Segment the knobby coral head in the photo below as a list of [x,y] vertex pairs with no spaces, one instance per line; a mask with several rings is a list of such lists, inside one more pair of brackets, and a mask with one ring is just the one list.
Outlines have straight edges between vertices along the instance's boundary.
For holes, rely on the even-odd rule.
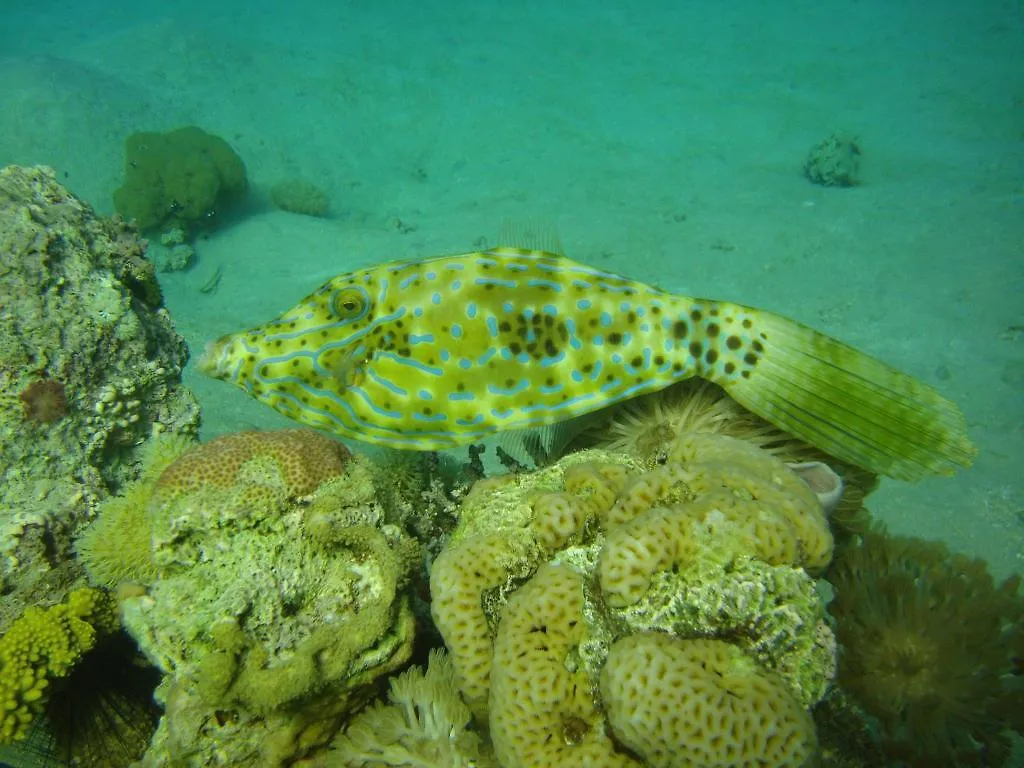
[[22,402],[24,410],[24,420],[43,423],[52,423],[62,418],[67,412],[68,402],[64,385],[52,379],[41,379],[31,383],[21,391],[19,397]]

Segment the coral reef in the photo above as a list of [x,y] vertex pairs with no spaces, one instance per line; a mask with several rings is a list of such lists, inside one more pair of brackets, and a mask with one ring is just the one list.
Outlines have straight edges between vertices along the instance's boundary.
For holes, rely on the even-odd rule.
[[112,603],[105,593],[93,589],[83,588],[70,592],[66,602],[44,609],[31,605],[8,629],[0,640],[0,744],[26,739],[31,724],[45,709],[52,681],[67,676],[72,669],[95,644],[98,636],[112,632],[118,627]]
[[837,636],[843,650],[839,681],[844,691],[874,723],[881,747],[889,757],[913,768],[949,766],[1003,766],[1011,750],[1010,730],[1024,734],[1024,686],[1018,665],[1024,654],[1024,600],[1019,592],[1019,575],[995,585],[983,561],[952,554],[942,544],[913,538],[893,537],[876,530],[841,548],[827,575],[837,595],[829,608],[836,620]]
[[[809,764],[815,752],[814,730],[806,711],[825,694],[835,669],[835,643],[809,570],[821,570],[832,555],[832,537],[816,494],[779,459],[746,442],[722,435],[683,433],[658,454],[660,463],[596,449],[571,454],[538,472],[478,481],[461,506],[459,527],[432,567],[432,613],[451,654],[457,685],[475,717],[490,725],[497,756],[503,766],[663,765],[665,749],[676,750],[676,765],[756,765],[758,750],[773,749],[779,766]],[[704,652],[738,669],[742,658],[751,697],[748,710],[732,710],[735,723],[708,710],[701,717],[720,720],[723,733],[733,733],[771,702],[793,714],[791,734],[773,742],[768,731],[749,734],[738,744],[722,738],[706,763],[682,750],[690,726],[657,726],[638,734],[617,733],[611,714],[627,704],[598,684],[613,648],[628,656],[626,638],[671,638],[668,656]],[[661,686],[673,686],[671,675],[653,670]],[[703,646],[686,644],[698,639],[713,643]]]
[[[143,765],[211,765],[222,759],[233,765],[283,766],[329,740],[348,713],[372,695],[374,680],[404,664],[411,652],[414,628],[406,587],[420,556],[418,546],[394,526],[384,523],[367,460],[353,456],[340,444],[309,430],[229,434],[188,450],[170,464],[131,504],[148,535],[137,538],[149,546],[150,568],[141,574],[144,585],[122,601],[123,623],[148,659],[166,675],[156,693],[166,710]],[[90,573],[116,574],[127,565],[89,565]],[[128,563],[141,560],[137,553],[126,554]]]
[[124,184],[114,192],[113,200],[116,211],[127,219],[133,219],[142,231],[177,227],[189,231],[213,223],[223,207],[236,201],[245,193],[247,186],[246,168],[243,162],[226,141],[195,126],[188,126],[165,133],[143,132],[130,135],[125,142],[126,156]]
[[188,353],[162,304],[152,265],[144,259],[144,246],[123,222],[101,218],[57,182],[51,169],[9,166],[0,171],[0,392],[0,528],[0,632],[28,606],[60,603],[81,574],[70,554],[72,540],[100,502],[137,476],[141,448],[153,433],[194,434],[199,422],[198,406],[179,378]]
[[430,655],[426,671],[415,666],[391,680],[388,704],[377,703],[355,718],[331,745],[331,751],[313,761],[315,768],[384,768],[388,766],[418,766],[434,768],[496,768],[497,764],[471,725],[471,714],[455,687],[454,671],[446,654],[434,650]]

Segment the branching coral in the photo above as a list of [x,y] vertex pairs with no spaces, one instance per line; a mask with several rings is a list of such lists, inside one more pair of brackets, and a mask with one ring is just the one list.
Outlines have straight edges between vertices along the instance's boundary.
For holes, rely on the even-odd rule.
[[48,608],[30,607],[8,630],[0,640],[0,744],[24,739],[33,720],[42,713],[48,700],[50,684],[54,679],[66,677],[75,665],[94,645],[98,635],[113,631],[118,624],[109,598],[97,589],[79,589],[70,593],[66,602]]
[[837,595],[830,608],[837,621],[837,634],[843,650],[839,679],[843,687],[870,716],[878,719],[883,746],[889,755],[917,768],[928,766],[1002,765],[1010,751],[1008,730],[1024,731],[1024,686],[1014,667],[1024,653],[1024,599],[1018,594],[1020,576],[995,585],[983,561],[952,554],[942,544],[872,532],[840,551],[828,575]]

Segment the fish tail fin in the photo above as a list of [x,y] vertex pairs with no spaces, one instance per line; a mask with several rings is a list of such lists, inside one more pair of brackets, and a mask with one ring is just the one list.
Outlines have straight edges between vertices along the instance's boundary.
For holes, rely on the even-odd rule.
[[965,418],[959,408],[933,388],[841,342],[787,318],[767,312],[731,305],[742,333],[720,337],[722,354],[707,378],[722,386],[738,403],[787,432],[844,461],[879,474],[910,481],[934,474],[952,474],[957,467],[969,467],[977,450],[966,434]]

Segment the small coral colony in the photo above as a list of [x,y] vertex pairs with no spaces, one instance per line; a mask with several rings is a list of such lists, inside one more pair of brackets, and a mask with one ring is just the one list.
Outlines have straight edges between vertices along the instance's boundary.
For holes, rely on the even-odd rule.
[[[226,142],[197,128],[129,137],[125,183],[113,197],[120,216],[104,219],[62,187],[48,168],[7,167],[0,172],[0,376],[3,380],[0,671],[0,757],[15,765],[143,766],[732,767],[1010,765],[1015,734],[1024,730],[1024,608],[1017,576],[997,585],[984,564],[931,541],[890,535],[866,507],[881,475],[912,480],[969,465],[974,454],[960,410],[933,389],[827,336],[766,311],[678,296],[519,242],[452,257],[392,263],[334,278],[274,321],[210,342],[199,366],[299,422],[293,430],[239,432],[198,443],[199,408],[180,378],[189,353],[163,304],[153,251],[188,245],[250,191],[243,163]],[[307,179],[281,180],[270,197],[282,215],[329,215],[329,198]]]

